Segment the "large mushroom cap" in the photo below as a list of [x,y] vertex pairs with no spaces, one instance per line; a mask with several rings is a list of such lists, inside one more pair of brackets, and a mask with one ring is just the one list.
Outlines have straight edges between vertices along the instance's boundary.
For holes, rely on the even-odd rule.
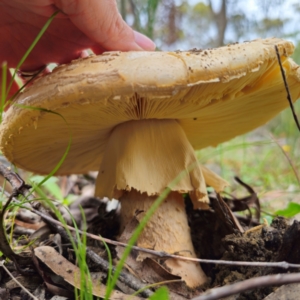
[[98,170],[109,135],[116,126],[127,121],[146,119],[174,119],[178,121],[191,144],[196,149],[216,145],[255,128],[265,123],[288,105],[286,94],[275,52],[274,45],[278,46],[293,100],[297,100],[300,92],[300,69],[289,57],[295,49],[291,43],[280,39],[273,38],[226,46],[216,49],[181,52],[110,52],[80,60],[58,67],[50,74],[38,80],[17,97],[15,103],[7,111],[0,129],[1,152],[16,166],[39,173],[48,173],[55,167],[65,152],[72,135],[72,144],[67,156],[57,174],[83,173],[92,170]]

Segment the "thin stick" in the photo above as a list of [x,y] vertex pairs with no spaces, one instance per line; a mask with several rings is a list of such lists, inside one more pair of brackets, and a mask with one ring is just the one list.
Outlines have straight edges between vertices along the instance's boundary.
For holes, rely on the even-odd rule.
[[277,57],[281,72],[285,87],[287,93],[287,97],[292,113],[296,124],[299,131],[300,131],[300,126],[299,121],[296,114],[293,103],[290,93],[287,81],[285,74],[285,72],[282,65],[280,56],[279,51],[277,45],[275,45],[275,49]]
[[[183,260],[196,262],[213,264],[232,265],[240,266],[263,267],[277,267],[285,269],[292,268],[300,268],[300,264],[293,264],[285,262],[255,262],[235,261],[217,260],[205,259],[193,258],[170,254],[162,251],[157,251],[136,246],[132,246],[132,249],[154,255],[162,259],[174,258],[179,260]],[[109,239],[85,232],[68,225],[65,225],[49,216],[35,209],[26,206],[25,208],[38,215],[51,224],[54,224],[63,228],[65,227],[74,232],[78,231],[80,234],[84,234],[89,237],[93,239],[97,240],[101,242],[104,241],[109,244],[117,246],[126,247],[128,244]],[[13,200],[19,202],[15,197]],[[0,174],[1,172],[1,166],[0,168]]]
[[[154,255],[162,259],[174,258],[180,260],[184,260],[203,263],[217,264],[228,265],[245,266],[256,267],[277,267],[285,269],[292,268],[300,268],[300,264],[293,264],[285,262],[286,261],[280,262],[257,262],[235,261],[220,260],[202,259],[194,258],[176,255],[171,254],[161,251],[157,251],[136,246],[133,246],[132,249]],[[89,237],[93,239],[97,240],[101,242],[104,240],[106,243],[111,244],[117,246],[126,247],[128,244],[116,241],[105,238],[76,229],[68,225],[64,225],[60,222],[54,219],[53,218],[33,209],[26,207],[23,208],[29,209],[32,212],[40,216],[45,220],[54,224],[62,227],[66,227],[72,231],[77,231],[81,234],[84,234]]]
[[198,297],[193,298],[192,300],[215,300],[219,299],[236,294],[249,290],[269,286],[276,286],[285,284],[296,283],[300,283],[300,273],[295,273],[291,274],[280,274],[264,276],[252,278],[244,281],[221,287],[212,289]]
[[0,267],[2,267],[6,272],[18,286],[19,286],[31,297],[35,300],[40,300],[34,296],[34,295],[30,293],[30,291],[23,286],[13,275],[6,267],[7,266],[5,266],[3,261],[0,262]]
[[[293,264],[285,262],[256,262],[234,261],[219,260],[203,259],[193,258],[169,254],[165,252],[142,248],[137,246],[132,246],[132,249],[154,255],[163,259],[174,258],[174,259],[191,261],[196,262],[216,264],[229,265],[243,266],[260,267],[277,267],[286,269],[291,268],[300,268],[300,264]],[[107,243],[117,246],[126,247],[128,244],[116,241],[115,241],[92,234],[84,232],[69,225],[65,225],[49,216],[37,210],[27,207],[23,207],[40,216],[51,224],[54,224],[61,227],[62,230],[65,227],[72,231],[78,232],[101,242],[104,241]],[[7,180],[12,184],[13,188],[22,188],[26,189],[30,186],[25,185],[23,180],[16,174],[12,172],[5,167],[0,164],[0,174],[4,175]],[[16,198],[12,199],[19,202]]]

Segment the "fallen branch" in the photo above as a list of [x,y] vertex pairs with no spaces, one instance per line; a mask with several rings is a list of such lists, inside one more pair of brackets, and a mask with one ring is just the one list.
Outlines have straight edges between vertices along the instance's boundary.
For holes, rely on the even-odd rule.
[[[244,266],[257,267],[271,267],[287,269],[290,268],[300,268],[300,264],[294,264],[288,263],[284,261],[278,262],[258,262],[236,261],[219,260],[205,259],[194,258],[182,256],[171,254],[161,251],[157,251],[136,246],[132,246],[132,249],[154,255],[162,259],[167,259],[172,258],[180,260],[186,260],[195,262],[204,263],[226,265]],[[113,245],[118,246],[125,247],[129,246],[127,244],[109,239],[96,235],[90,233],[84,232],[71,226],[63,224],[57,220],[54,219],[48,215],[37,210],[29,207],[23,207],[38,215],[53,226],[53,225],[61,227],[61,229],[56,227],[60,234],[65,238],[69,237],[66,232],[61,231],[64,227],[74,232],[77,232],[93,239]],[[12,172],[2,165],[0,163],[0,173],[10,182],[14,189],[26,188],[27,191],[30,186],[25,184],[18,174]],[[106,268],[105,265],[109,263],[105,261],[105,264],[103,261],[103,267]],[[11,199],[15,198],[12,195]],[[15,201],[19,201],[16,198]],[[1,240],[0,242],[0,248],[1,246]]]
[[[142,290],[141,295],[148,298],[154,293],[150,290],[144,288],[148,285],[142,284],[139,280],[130,274],[129,273],[121,272],[118,278],[119,281],[125,284],[136,291],[141,290]],[[103,259],[93,251],[87,248],[86,250],[86,254],[94,263],[98,265],[100,264],[102,267],[102,263]],[[115,272],[116,268],[112,265],[112,271]],[[108,267],[107,266],[106,271],[108,271]]]
[[[202,263],[206,263],[228,265],[256,267],[271,267],[287,269],[290,268],[300,268],[300,264],[292,264],[284,261],[280,262],[258,262],[236,261],[216,260],[192,258],[176,255],[165,253],[165,252],[142,248],[137,246],[132,246],[133,249],[151,254],[163,259],[175,258],[175,259],[192,261]],[[32,208],[23,207],[27,209],[43,218],[50,225],[55,227],[56,231],[61,234],[63,238],[69,240],[69,237],[64,228],[65,227],[74,232],[78,232],[101,242],[105,241],[106,243],[126,248],[127,244],[100,237],[93,234],[87,233],[68,225],[64,225],[60,222],[54,219],[48,215]],[[121,273],[120,280],[135,290],[141,289],[145,285],[140,284],[138,280],[129,274],[125,273]],[[9,182],[13,181],[13,187],[24,188],[28,189],[28,187],[19,176],[10,176],[13,174],[5,168],[5,175]],[[104,270],[108,270],[109,266],[108,262],[89,249],[87,249],[87,256],[96,263],[101,266]],[[295,280],[293,281],[284,281],[275,284],[279,284],[295,282],[300,281],[300,274],[298,279],[293,278],[289,279],[284,278],[284,280]],[[143,291],[143,296],[149,297],[153,293],[149,290]],[[274,278],[280,281],[277,275],[273,275],[262,277],[260,278]],[[201,300],[218,299],[216,298],[198,298],[193,299],[196,300]],[[10,201],[12,200],[19,201],[14,198],[14,193],[10,197]],[[228,291],[227,291],[227,286],[219,289],[225,288],[225,292],[232,292],[232,288]],[[242,283],[237,283],[239,289]],[[3,174],[1,169],[0,167],[0,174]],[[257,280],[257,278],[253,278],[252,280]],[[291,276],[295,274],[287,274]],[[245,288],[243,284],[241,288]],[[219,293],[217,297],[221,297]],[[250,280],[250,286],[252,287],[251,282]],[[264,280],[260,282],[263,284]],[[223,293],[222,289],[220,293]],[[199,297],[205,296],[203,295]],[[1,247],[1,240],[0,245]]]
[[[287,269],[290,268],[300,268],[300,264],[295,264],[289,263],[285,261],[277,262],[257,262],[237,261],[219,260],[194,258],[176,255],[171,254],[161,251],[157,251],[136,246],[132,246],[132,249],[154,255],[162,259],[167,259],[172,258],[180,260],[185,260],[202,263],[221,265],[241,266],[258,267],[270,267]],[[129,246],[125,243],[124,243],[108,239],[100,236],[85,232],[68,225],[65,225],[49,216],[35,209],[28,207],[22,207],[27,209],[43,218],[49,224],[61,227],[61,229],[56,228],[63,237],[68,236],[66,232],[60,231],[65,227],[71,231],[86,235],[88,237],[97,240],[101,242],[105,242],[112,245],[124,247]],[[105,269],[108,262],[104,261],[102,265]],[[0,248],[1,246],[1,240],[0,242]],[[14,200],[18,202],[15,198]],[[97,261],[100,263],[100,260]]]
[[217,288],[212,289],[207,292],[203,293],[202,295],[192,299],[193,300],[215,300],[219,299],[236,294],[249,290],[269,286],[276,286],[285,284],[296,283],[300,283],[300,273],[295,273],[291,274],[280,274],[264,276],[253,278],[236,283]]
[[[180,260],[184,260],[202,263],[216,264],[227,265],[244,266],[257,267],[277,267],[285,269],[292,268],[300,268],[300,264],[292,264],[284,261],[280,262],[258,262],[236,261],[218,260],[194,258],[176,255],[171,254],[161,251],[157,251],[136,246],[132,246],[132,249],[154,255],[162,259],[167,259],[172,258]],[[124,247],[129,246],[125,243],[119,242],[95,235],[90,233],[84,232],[69,225],[65,225],[49,216],[47,216],[40,212],[33,209],[29,209],[28,207],[24,207],[37,214],[43,218],[46,221],[50,222],[59,226],[68,228],[69,230],[83,234],[90,238],[97,240],[101,242],[105,241],[106,243],[114,245]]]

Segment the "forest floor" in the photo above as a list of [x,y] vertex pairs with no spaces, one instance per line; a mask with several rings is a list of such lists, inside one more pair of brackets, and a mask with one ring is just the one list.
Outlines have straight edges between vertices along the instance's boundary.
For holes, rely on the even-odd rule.
[[[281,217],[273,217],[271,223],[261,217],[261,203],[253,188],[237,178],[237,183],[244,192],[244,196],[239,198],[229,195],[218,197],[213,193],[210,195],[211,209],[206,211],[193,210],[190,199],[186,196],[186,207],[194,245],[198,258],[228,261],[229,264],[202,263],[201,265],[208,278],[207,284],[194,292],[174,287],[176,283],[167,284],[170,299],[221,299],[216,288],[238,283],[245,283],[241,290],[234,293],[232,288],[227,299],[233,300],[256,299],[278,299],[276,295],[272,298],[265,298],[275,291],[277,286],[285,282],[283,278],[269,280],[273,285],[264,284],[259,288],[253,288],[247,280],[257,278],[263,282],[263,276],[269,276],[273,274],[298,275],[299,268],[280,268],[280,262],[285,261],[291,264],[300,264],[300,253],[298,246],[300,231],[300,224]],[[84,246],[84,252],[76,252],[68,234],[63,228],[53,221],[56,217],[55,209],[34,201],[27,205],[27,209],[18,207],[16,199],[9,212],[3,215],[7,235],[14,252],[10,252],[3,240],[0,243],[0,249],[4,257],[9,258],[5,264],[7,270],[1,268],[0,298],[4,300],[13,299],[76,299],[73,287],[82,288],[79,282],[74,281],[74,274],[81,272],[81,266],[77,254],[86,256],[86,265],[91,273],[93,288],[92,295],[105,298],[103,291],[107,278],[109,259],[108,253],[100,241],[88,236]],[[72,195],[73,203],[69,206],[70,214],[60,205],[56,206],[65,222],[70,225],[75,221],[79,229],[87,228],[88,232],[97,235],[101,235],[109,240],[114,240],[118,234],[119,224],[118,205],[108,212],[106,207],[108,203],[92,197],[95,174],[85,176],[62,177],[56,182],[52,181],[36,194],[51,194]],[[117,285],[117,290],[109,299],[129,299],[125,294],[130,294],[142,287],[138,282],[135,286],[134,270],[131,270],[128,278],[120,276]],[[9,170],[13,186],[23,192],[28,188]],[[118,250],[118,246],[109,245],[111,255],[115,260]],[[216,291],[217,298],[211,298],[203,292],[209,290]],[[236,262],[259,263],[251,266],[234,264]],[[131,299],[141,299],[151,294],[144,293]],[[84,221],[79,206],[82,206],[86,221]],[[276,267],[268,265],[269,262],[278,263]],[[102,282],[97,290],[93,284]],[[78,235],[73,235],[78,246]],[[165,299],[161,297],[152,299]],[[55,186],[60,188],[55,191]],[[78,294],[83,299],[88,299]],[[14,191],[8,191],[8,195]]]

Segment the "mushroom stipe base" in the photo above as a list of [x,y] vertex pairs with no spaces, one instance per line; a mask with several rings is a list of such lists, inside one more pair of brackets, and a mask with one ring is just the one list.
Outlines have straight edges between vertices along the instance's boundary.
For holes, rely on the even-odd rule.
[[[142,248],[146,248],[189,257],[196,257],[191,239],[190,230],[187,219],[185,208],[184,200],[181,194],[177,192],[171,192],[162,203],[150,219],[138,239],[137,245]],[[155,196],[148,196],[144,193],[142,194],[133,189],[132,191],[124,193],[120,199],[121,205],[121,232],[135,217],[138,222],[144,217],[146,211],[148,211],[157,197]],[[168,259],[163,262],[163,266],[171,273],[179,276],[186,282],[187,286],[194,288],[200,286],[206,282],[206,277],[199,264],[194,262],[172,259]],[[148,254],[140,252],[137,259],[141,261],[148,257],[152,257]]]

